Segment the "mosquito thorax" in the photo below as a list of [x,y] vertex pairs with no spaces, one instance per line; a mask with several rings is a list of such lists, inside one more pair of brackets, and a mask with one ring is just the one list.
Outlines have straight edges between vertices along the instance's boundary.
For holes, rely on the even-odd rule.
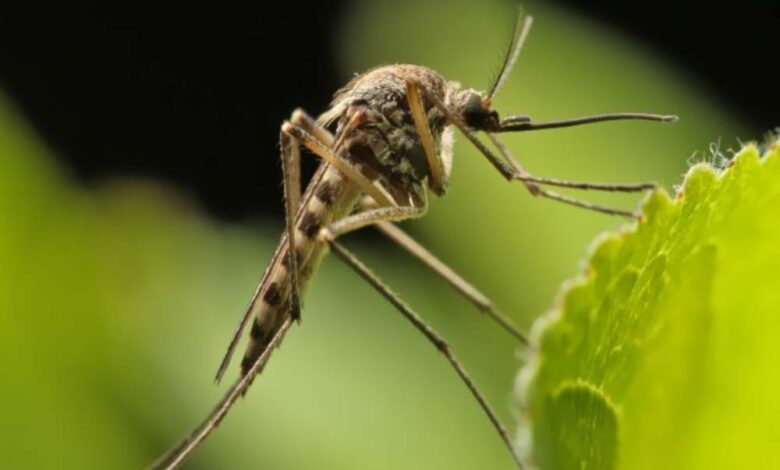
[[[408,80],[417,83],[445,103],[449,99],[448,91],[453,89],[452,84],[435,71],[427,67],[410,64],[394,64],[377,67],[355,77],[335,94],[330,109],[317,120],[323,125],[331,127],[337,137],[344,133],[344,146],[350,159],[354,160],[373,175],[386,181],[388,187],[399,186],[416,193],[421,193],[424,182],[429,176],[428,162],[410,111],[406,90]],[[449,169],[451,131],[445,133],[446,119],[431,103],[423,101],[436,151],[447,153],[445,166]],[[356,113],[363,116],[360,124],[346,132]],[[451,95],[455,99],[460,99],[458,95]]]

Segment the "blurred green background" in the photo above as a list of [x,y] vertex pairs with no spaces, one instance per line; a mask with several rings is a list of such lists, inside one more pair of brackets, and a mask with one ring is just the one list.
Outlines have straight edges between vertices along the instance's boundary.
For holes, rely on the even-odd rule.
[[[214,371],[282,230],[282,220],[257,220],[254,224],[232,225],[213,222],[173,189],[152,181],[115,179],[89,189],[77,186],[14,108],[11,97],[0,97],[0,355],[5,377],[0,388],[0,447],[3,468],[138,468],[146,465],[202,418],[225,390],[212,384]],[[306,298],[302,326],[294,327],[260,379],[213,436],[188,464],[188,468],[373,468],[512,468],[512,461],[484,415],[439,353],[375,292],[334,259],[327,258]],[[523,3],[537,21],[512,77],[494,103],[502,114],[528,113],[540,120],[609,111],[674,112],[682,118],[678,124],[617,123],[505,137],[529,170],[540,175],[592,181],[657,181],[669,188],[687,168],[687,158],[720,139],[726,147],[746,132],[728,111],[656,57],[605,27],[536,2]],[[461,137],[457,139],[451,187],[445,199],[433,201],[427,217],[406,226],[419,240],[487,294],[520,325],[525,326],[552,305],[561,281],[574,273],[596,233],[619,226],[623,221],[530,197],[522,187],[506,183]],[[379,63],[410,62],[425,64],[469,86],[484,90],[500,62],[517,8],[500,1],[409,2],[383,1],[356,3],[340,23],[343,79]],[[514,342],[400,250],[377,238],[347,238],[348,243],[446,337],[507,425],[514,429],[510,393],[522,352]],[[637,206],[637,196],[585,194],[590,199],[631,208]]]

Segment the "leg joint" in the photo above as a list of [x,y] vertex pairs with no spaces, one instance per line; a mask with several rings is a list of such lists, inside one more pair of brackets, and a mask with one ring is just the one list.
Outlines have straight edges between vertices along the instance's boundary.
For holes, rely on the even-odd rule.
[[328,227],[324,227],[318,232],[317,239],[321,242],[327,244],[331,244],[335,240],[335,236],[332,230]]
[[299,126],[305,128],[313,128],[317,126],[315,119],[313,118],[301,108],[296,108],[291,115],[290,120],[294,125]]
[[434,342],[437,349],[443,354],[448,356],[450,353],[450,348],[449,343],[447,343],[444,339],[440,337],[435,337],[437,338],[433,338],[433,342]]

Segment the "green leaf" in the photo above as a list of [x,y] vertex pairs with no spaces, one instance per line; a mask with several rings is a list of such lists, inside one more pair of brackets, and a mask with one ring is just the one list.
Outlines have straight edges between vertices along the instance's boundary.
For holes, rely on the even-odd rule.
[[588,265],[580,276],[566,284],[555,308],[535,323],[530,359],[518,377],[516,394],[521,410],[519,443],[532,466],[545,469],[742,468],[780,468],[780,455],[775,450],[780,437],[777,363],[780,358],[780,292],[777,273],[780,260],[780,152],[776,143],[761,159],[756,146],[746,146],[724,170],[702,162],[691,168],[674,202],[662,191],[653,192],[645,202],[643,220],[617,233],[604,234],[594,245]]

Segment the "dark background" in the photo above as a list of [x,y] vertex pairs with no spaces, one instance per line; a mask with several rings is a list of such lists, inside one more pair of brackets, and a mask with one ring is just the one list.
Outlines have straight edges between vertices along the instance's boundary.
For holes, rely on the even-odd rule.
[[[222,219],[241,219],[261,213],[281,214],[279,165],[269,166],[268,159],[277,160],[278,125],[298,105],[316,114],[325,109],[331,95],[343,82],[334,54],[338,21],[348,2],[270,2],[248,6],[223,2],[202,8],[190,3],[184,8],[141,8],[135,3],[67,2],[67,6],[15,1],[0,5],[0,84],[72,171],[88,185],[107,175],[153,176],[185,189],[211,213]],[[713,93],[759,136],[780,124],[780,97],[776,85],[779,2],[746,0],[731,8],[680,9],[678,2],[649,2],[589,1],[586,6],[573,1],[557,0],[561,4],[630,35],[689,73],[691,78]]]

